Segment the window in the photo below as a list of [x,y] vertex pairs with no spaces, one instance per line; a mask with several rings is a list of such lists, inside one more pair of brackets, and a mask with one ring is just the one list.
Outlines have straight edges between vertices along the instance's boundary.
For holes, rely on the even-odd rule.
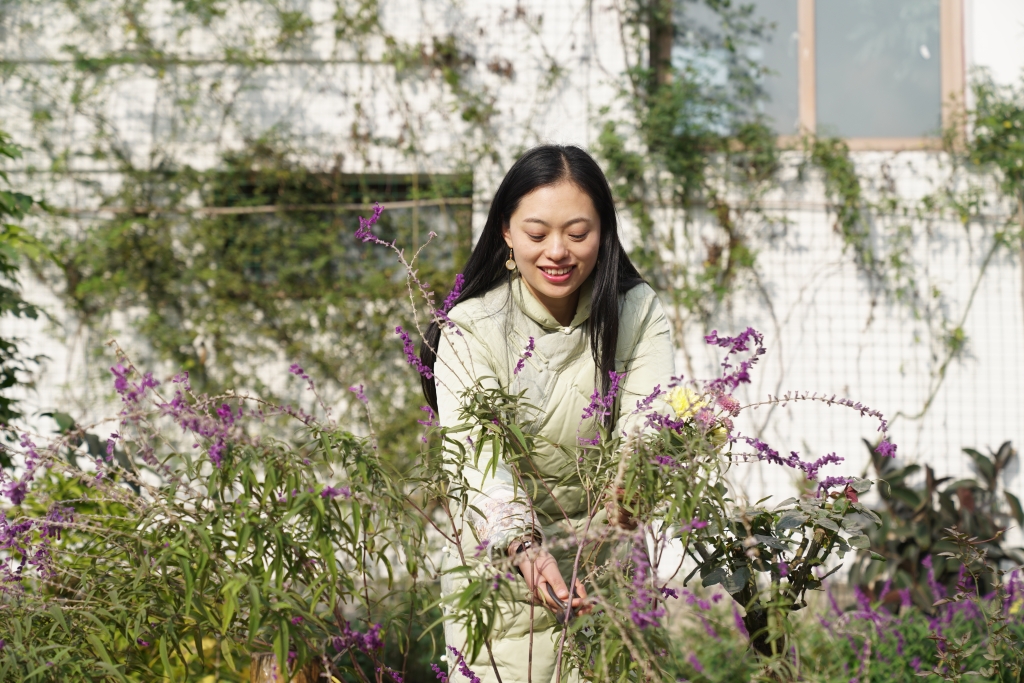
[[[852,149],[906,149],[935,147],[952,114],[949,104],[963,99],[964,77],[962,0],[744,0],[743,4],[753,4],[754,18],[763,20],[770,29],[763,40],[747,48],[746,56],[767,69],[760,83],[765,95],[761,108],[779,135],[785,137],[807,132],[845,137]],[[691,0],[677,0],[685,24],[679,28],[689,32],[694,24],[712,24],[711,12]]]

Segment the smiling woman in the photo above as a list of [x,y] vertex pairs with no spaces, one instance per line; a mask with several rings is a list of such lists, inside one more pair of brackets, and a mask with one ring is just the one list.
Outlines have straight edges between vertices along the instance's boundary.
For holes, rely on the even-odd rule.
[[[496,193],[484,228],[464,270],[461,289],[447,298],[455,305],[426,333],[421,355],[428,371],[423,373],[423,388],[443,427],[467,426],[472,457],[444,463],[449,475],[449,497],[461,501],[456,520],[458,544],[448,543],[442,563],[442,595],[451,596],[465,587],[466,568],[509,557],[520,575],[512,578],[511,595],[499,597],[498,618],[488,637],[489,650],[474,658],[466,650],[467,632],[455,613],[445,625],[446,643],[474,661],[464,661],[481,681],[549,683],[558,679],[559,621],[589,610],[588,587],[576,579],[581,549],[600,565],[618,549],[588,541],[588,529],[611,523],[604,511],[590,518],[586,490],[576,469],[581,444],[595,443],[600,421],[617,434],[632,427],[630,408],[673,374],[673,348],[666,319],[653,290],[644,283],[619,242],[614,204],[608,183],[595,161],[584,150],[570,146],[541,146],[529,151],[512,166]],[[475,393],[492,390],[522,397],[523,414],[516,417],[533,446],[526,457],[511,461],[485,437],[490,424],[473,424],[467,406]],[[607,512],[621,527],[631,524],[610,499]],[[609,409],[595,415],[593,404],[602,395]],[[474,558],[461,550],[478,546]]]

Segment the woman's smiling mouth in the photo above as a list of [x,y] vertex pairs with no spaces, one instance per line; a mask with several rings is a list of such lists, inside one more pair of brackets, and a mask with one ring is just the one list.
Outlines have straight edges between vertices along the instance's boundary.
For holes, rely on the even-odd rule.
[[563,283],[569,280],[576,266],[569,266],[565,267],[537,267],[548,281],[557,284]]

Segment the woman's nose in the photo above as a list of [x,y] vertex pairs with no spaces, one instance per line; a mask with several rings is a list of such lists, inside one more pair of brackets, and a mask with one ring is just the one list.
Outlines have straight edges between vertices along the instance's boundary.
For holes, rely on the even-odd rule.
[[565,258],[568,254],[565,241],[561,236],[556,234],[549,239],[546,251],[546,256],[553,261],[557,261]]

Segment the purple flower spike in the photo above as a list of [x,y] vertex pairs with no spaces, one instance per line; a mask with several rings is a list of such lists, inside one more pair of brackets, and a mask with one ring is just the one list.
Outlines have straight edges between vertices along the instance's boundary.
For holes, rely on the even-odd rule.
[[367,405],[368,401],[365,393],[365,389],[363,383],[358,385],[354,385],[349,387],[349,391],[355,394],[357,399]]
[[529,337],[528,343],[523,353],[520,357],[514,369],[513,374],[517,375],[524,369],[526,360],[532,356],[535,349],[535,340],[533,337]]
[[481,683],[481,680],[469,667],[460,651],[452,646],[448,646],[448,649],[456,658],[458,668],[461,674],[472,683]]
[[355,237],[364,243],[370,241],[380,242],[379,238],[370,230],[377,222],[384,208],[379,203],[375,203],[373,213],[370,219],[365,219],[359,216],[359,227],[355,233]]
[[465,280],[463,274],[460,273],[456,275],[454,284],[451,291],[444,301],[440,313],[447,314],[455,304],[461,294],[462,289]]
[[433,375],[432,371],[429,366],[424,363],[416,352],[415,347],[410,335],[400,326],[396,326],[395,331],[403,341],[403,349],[405,353],[407,363],[414,367],[420,375],[427,379],[431,379]]
[[434,672],[436,674],[436,678],[442,683],[448,683],[449,679],[447,673],[442,670],[437,664],[431,662],[431,668]]
[[325,499],[330,498],[330,499],[341,497],[346,500],[351,498],[352,494],[351,490],[348,486],[336,487],[327,486],[321,491],[320,496]]
[[883,439],[876,448],[875,451],[884,457],[894,458],[896,454],[897,446],[886,439]]
[[734,624],[737,630],[745,637],[749,637],[749,634],[742,617],[736,605],[733,605],[733,612]]

